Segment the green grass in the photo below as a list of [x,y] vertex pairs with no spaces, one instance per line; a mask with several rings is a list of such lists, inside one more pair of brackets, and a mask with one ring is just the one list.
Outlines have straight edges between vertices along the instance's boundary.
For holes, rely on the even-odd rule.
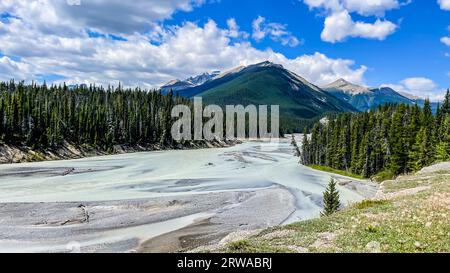
[[[450,226],[448,206],[450,205],[450,193],[449,172],[440,173],[401,177],[394,181],[384,182],[383,193],[398,193],[387,200],[366,200],[350,206],[334,215],[296,223],[287,226],[268,229],[255,236],[247,238],[243,241],[230,245],[221,250],[227,252],[294,252],[299,249],[314,252],[364,253],[370,252],[405,253],[450,253]],[[404,195],[404,191],[419,186],[429,186],[421,191]]]
[[363,209],[367,209],[372,207],[381,205],[386,204],[387,204],[388,201],[384,200],[364,200],[364,201],[357,203],[352,206],[353,208],[362,210]]
[[308,165],[306,166],[316,170],[333,173],[338,174],[344,176],[350,177],[363,180],[364,178],[363,176],[359,175],[349,172],[341,170],[334,169],[330,167],[318,165]]

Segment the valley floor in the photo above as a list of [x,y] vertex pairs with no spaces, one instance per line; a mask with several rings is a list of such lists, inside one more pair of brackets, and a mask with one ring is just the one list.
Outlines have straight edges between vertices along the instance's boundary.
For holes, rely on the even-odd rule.
[[287,226],[260,230],[245,234],[235,234],[223,240],[220,244],[206,251],[235,252],[357,252],[376,252],[399,253],[405,252],[446,253],[450,252],[450,163],[442,163],[425,169],[414,175],[400,177],[396,180],[383,182],[377,194],[374,198],[355,204],[332,216],[295,223]]

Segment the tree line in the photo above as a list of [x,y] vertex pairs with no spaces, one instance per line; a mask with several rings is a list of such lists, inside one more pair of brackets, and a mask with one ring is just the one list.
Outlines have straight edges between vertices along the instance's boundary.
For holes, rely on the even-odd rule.
[[306,165],[316,165],[327,166],[335,169],[348,171],[368,178],[380,173],[388,176],[392,176],[416,171],[435,162],[450,160],[450,92],[447,91],[444,102],[438,108],[437,112],[433,113],[430,105],[430,101],[426,99],[423,109],[417,105],[387,105],[381,106],[374,110],[362,113],[348,113],[331,116],[315,125],[312,129],[310,138],[304,133],[301,157],[302,163]]
[[171,111],[174,105],[181,104],[191,105],[189,101],[178,96],[174,96],[172,92],[166,95],[156,92],[149,92],[139,89],[126,89],[120,86],[116,88],[109,87],[107,88],[81,85],[70,88],[64,84],[47,86],[45,83],[41,85],[34,83],[28,85],[21,82],[0,82],[0,143],[19,145],[26,145],[35,149],[57,148],[65,141],[79,145],[86,144],[112,152],[114,145],[120,144],[133,146],[138,145],[146,146],[152,144],[172,145],[173,141],[171,137],[171,128],[172,124]]

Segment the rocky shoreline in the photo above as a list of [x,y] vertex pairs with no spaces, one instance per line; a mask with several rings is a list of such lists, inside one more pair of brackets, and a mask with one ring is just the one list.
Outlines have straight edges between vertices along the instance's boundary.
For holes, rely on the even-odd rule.
[[57,160],[76,159],[99,156],[130,153],[156,151],[167,150],[184,150],[210,148],[220,148],[229,147],[239,143],[237,140],[226,140],[222,141],[196,141],[173,145],[163,145],[157,144],[145,146],[114,145],[114,152],[110,152],[97,148],[84,145],[77,145],[65,142],[65,143],[56,149],[40,150],[33,149],[27,146],[23,146],[0,144],[0,164],[8,164],[30,162],[50,161]]

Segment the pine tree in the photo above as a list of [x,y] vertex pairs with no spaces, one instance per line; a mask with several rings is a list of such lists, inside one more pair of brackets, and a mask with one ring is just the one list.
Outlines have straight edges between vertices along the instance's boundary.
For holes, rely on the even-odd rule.
[[418,170],[417,161],[419,154],[419,146],[420,145],[416,144],[421,142],[417,138],[421,138],[424,136],[418,136],[421,128],[421,114],[419,106],[416,103],[411,110],[410,119],[408,127],[408,132],[409,140],[407,144],[408,146],[408,157],[406,169],[409,172]]
[[444,114],[450,114],[450,89],[448,89],[446,93],[444,101],[441,108],[441,112]]
[[340,196],[338,191],[336,188],[336,183],[334,179],[331,179],[326,190],[323,194],[323,199],[324,209],[322,213],[320,214],[323,216],[329,216],[333,214],[338,211],[341,205],[340,202]]
[[437,143],[436,148],[436,160],[440,162],[442,162],[450,160],[450,114],[447,114],[443,120],[442,125],[441,123],[440,137],[440,141]]
[[406,168],[407,162],[406,136],[404,122],[405,110],[405,106],[401,105],[399,109],[394,114],[392,119],[392,123],[390,133],[390,143],[391,153],[389,167],[395,174],[399,174],[404,172]]
[[430,165],[434,160],[435,145],[433,135],[434,137],[434,119],[431,108],[428,98],[425,102],[423,113],[422,127],[424,131],[424,135],[421,143],[420,144],[420,150],[419,159],[421,162],[421,168]]
[[312,164],[310,156],[310,147],[307,133],[307,129],[305,127],[303,136],[302,145],[301,160],[302,164],[307,165]]
[[301,152],[295,139],[295,137],[296,136],[292,135],[291,144],[294,147],[295,151],[295,155],[296,157],[300,157],[301,156]]
[[426,134],[425,129],[422,128],[416,136],[416,140],[414,144],[411,148],[409,152],[409,156],[408,169],[414,172],[418,171],[424,167],[425,166],[425,162],[422,158],[422,152],[421,150],[426,137],[425,134]]

